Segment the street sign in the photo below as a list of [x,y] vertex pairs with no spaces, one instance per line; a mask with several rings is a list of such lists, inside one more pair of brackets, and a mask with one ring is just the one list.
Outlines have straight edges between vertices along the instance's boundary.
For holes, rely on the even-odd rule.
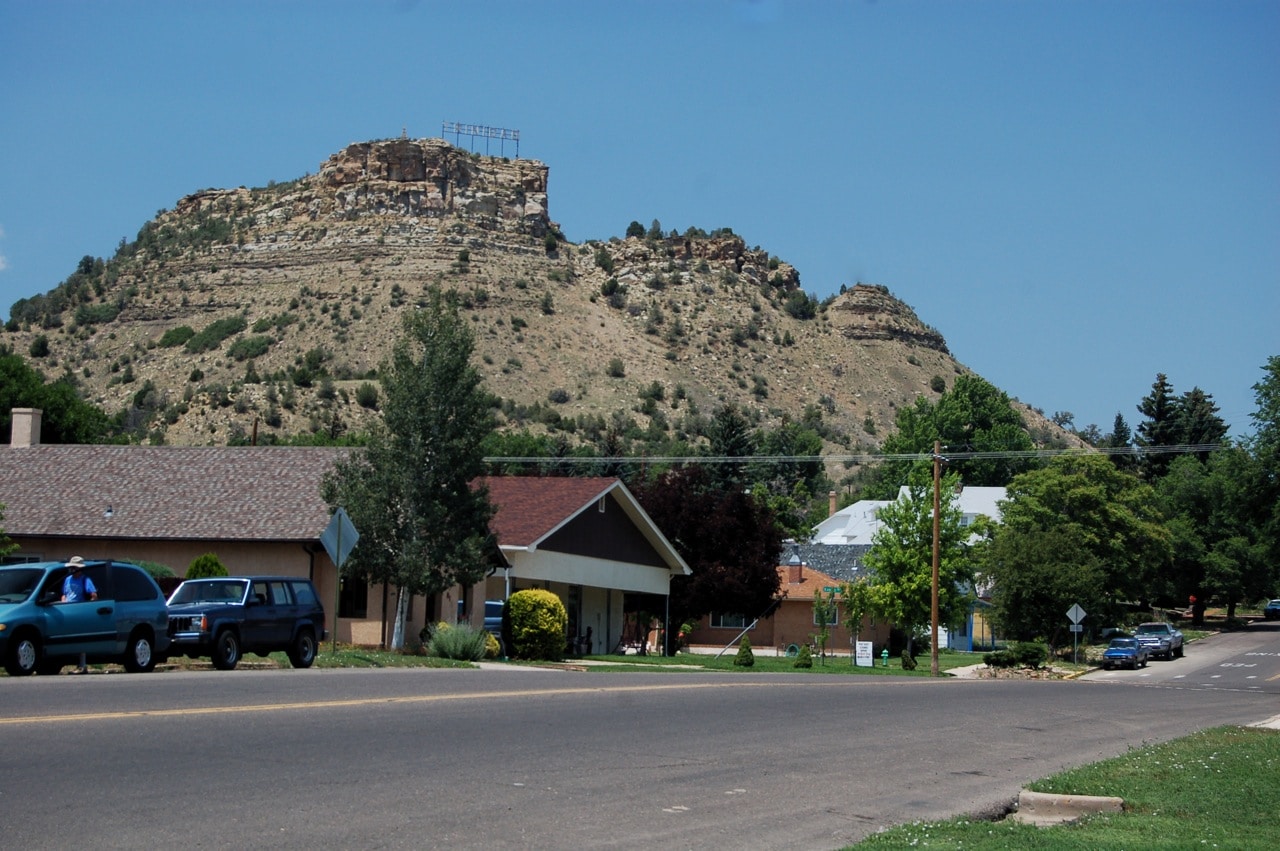
[[839,587],[825,586],[823,588],[823,592],[829,594],[834,593],[838,593]]
[[1070,625],[1069,630],[1074,633],[1080,633],[1083,631],[1083,627],[1080,623],[1075,623]]
[[1086,617],[1087,613],[1077,604],[1075,604],[1066,612],[1067,616],[1072,623],[1077,625]]
[[358,541],[359,536],[345,509],[340,507],[334,514],[330,522],[322,534],[320,539],[326,551],[336,566],[341,567]]

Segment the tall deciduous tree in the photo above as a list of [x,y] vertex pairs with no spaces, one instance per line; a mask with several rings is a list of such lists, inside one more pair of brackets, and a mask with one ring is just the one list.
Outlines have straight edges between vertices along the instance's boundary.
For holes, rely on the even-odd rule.
[[1165,476],[1155,484],[1173,541],[1172,570],[1164,581],[1152,589],[1162,604],[1181,607],[1195,597],[1194,617],[1201,622],[1204,604],[1211,598],[1228,609],[1228,616],[1234,616],[1237,604],[1270,594],[1273,569],[1268,558],[1267,545],[1258,523],[1259,487],[1262,478],[1255,459],[1242,449],[1233,447],[1215,450],[1204,464],[1191,455],[1174,458]]
[[1259,478],[1257,485],[1257,514],[1260,538],[1269,548],[1268,559],[1274,572],[1273,583],[1280,583],[1280,355],[1270,357],[1263,368],[1264,376],[1254,387],[1257,409],[1251,416],[1255,432],[1248,443],[1256,462]]
[[1072,603],[1080,603],[1097,624],[1118,621],[1128,603],[1147,600],[1149,586],[1167,576],[1171,562],[1170,535],[1157,508],[1153,489],[1135,476],[1116,469],[1104,456],[1088,454],[1075,454],[1054,458],[1047,467],[1017,476],[1008,487],[1008,498],[1002,505],[1002,516],[982,571],[992,588],[993,622],[1010,638],[1054,637]]
[[403,647],[403,626],[410,594],[435,594],[455,584],[471,584],[483,578],[495,547],[489,524],[493,511],[485,490],[471,486],[483,471],[481,445],[494,426],[481,378],[470,362],[475,340],[468,326],[460,319],[454,298],[432,289],[424,307],[405,316],[403,333],[381,370],[384,422],[373,429],[367,446],[339,464],[323,483],[323,495],[332,508],[345,507],[362,537],[344,569],[348,576],[395,587],[397,594],[396,619],[392,647]]
[[[896,418],[896,432],[885,439],[882,450],[886,454],[930,453],[936,440],[951,450],[983,452],[1032,450],[1034,446],[1021,415],[1014,409],[1008,396],[978,376],[961,374],[935,404],[923,397],[918,397],[914,405],[900,409]],[[959,474],[964,484],[982,486],[1003,486],[1017,473],[1035,466],[1037,462],[1027,458],[991,457],[987,458],[957,460],[950,463],[949,470]],[[907,479],[911,461],[889,461],[881,464],[865,495],[883,499],[892,498]]]
[[[871,549],[863,559],[869,570],[871,611],[901,628],[908,635],[908,653],[914,653],[914,639],[932,624],[933,506],[932,483],[927,473],[917,471],[905,495],[876,512],[882,526],[874,533]],[[944,478],[939,516],[939,617],[941,625],[954,625],[965,617],[972,593],[975,565],[969,542],[972,536],[984,532],[984,525],[962,526],[962,513],[953,498],[960,481],[956,474],[950,473]]]
[[784,535],[767,503],[738,487],[725,489],[703,465],[667,471],[652,481],[635,483],[633,490],[641,505],[691,568],[692,575],[672,579],[670,603],[672,621],[678,623],[693,620],[711,612],[741,613],[749,619],[766,611],[774,602],[780,582],[777,570]]
[[96,443],[104,441],[110,432],[110,420],[100,409],[82,400],[73,385],[64,377],[47,384],[42,375],[9,349],[0,346],[0,434],[7,433],[11,425],[11,412],[14,407],[33,407],[43,410],[41,434],[42,443]]

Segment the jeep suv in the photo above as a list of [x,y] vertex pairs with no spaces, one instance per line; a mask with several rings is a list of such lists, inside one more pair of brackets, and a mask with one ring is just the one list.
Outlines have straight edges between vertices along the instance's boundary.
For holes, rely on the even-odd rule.
[[327,636],[324,610],[314,587],[309,580],[293,577],[220,577],[184,581],[169,598],[168,634],[171,641],[170,653],[194,658],[210,657],[214,666],[222,671],[234,669],[244,653],[252,652],[260,656],[283,650],[295,668],[308,668],[314,662],[318,645]]
[[151,672],[169,645],[167,609],[161,589],[148,573],[134,564],[108,561],[83,561],[83,573],[94,584],[97,599],[78,602],[61,603],[63,582],[70,570],[64,562],[31,563],[0,567],[0,658],[9,675],[56,674],[67,664],[76,664],[83,652],[88,663],[119,662],[131,673]]

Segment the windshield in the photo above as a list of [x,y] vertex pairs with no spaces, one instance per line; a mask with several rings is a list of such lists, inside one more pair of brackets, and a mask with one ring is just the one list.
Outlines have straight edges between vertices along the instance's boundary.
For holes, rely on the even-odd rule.
[[15,603],[25,601],[35,590],[36,586],[44,572],[43,569],[14,567],[0,570],[0,603]]
[[215,579],[217,580],[201,580],[185,582],[178,587],[168,601],[168,605],[177,605],[206,602],[215,603],[242,603],[249,582],[242,580]]
[[1144,624],[1139,627],[1137,631],[1140,634],[1160,634],[1167,633],[1168,629],[1167,625],[1161,624]]
[[1136,646],[1136,640],[1129,638],[1123,638],[1119,639],[1113,639],[1110,643],[1110,648],[1132,648]]

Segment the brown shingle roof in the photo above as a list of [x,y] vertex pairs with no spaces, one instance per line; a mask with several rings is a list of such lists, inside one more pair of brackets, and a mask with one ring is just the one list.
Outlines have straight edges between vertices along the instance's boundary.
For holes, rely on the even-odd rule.
[[[209,447],[40,445],[28,447],[0,446],[0,504],[6,504],[3,527],[10,535],[206,540],[315,540],[327,525],[331,513],[318,491],[323,474],[349,449],[300,447]],[[103,517],[109,505],[113,516]]]
[[489,477],[481,480],[488,489],[490,502],[496,507],[496,513],[490,525],[501,545],[523,547],[534,543],[594,502],[616,485],[620,480],[610,477]]

